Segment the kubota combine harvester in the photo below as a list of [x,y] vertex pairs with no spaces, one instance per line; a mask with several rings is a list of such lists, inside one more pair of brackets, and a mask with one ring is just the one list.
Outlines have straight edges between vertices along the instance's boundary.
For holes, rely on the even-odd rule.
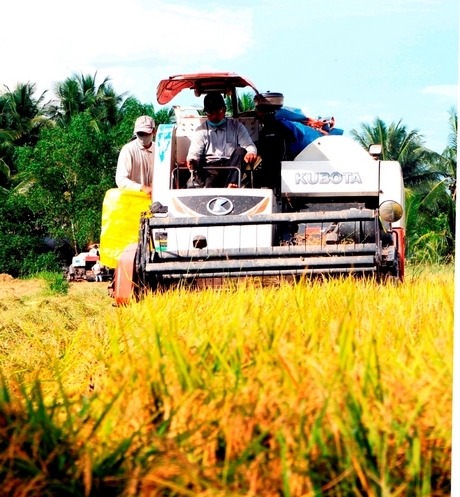
[[[207,119],[195,109],[175,107],[176,125],[159,125],[156,137],[152,200],[142,193],[116,189],[108,191],[104,202],[100,252],[102,264],[115,268],[114,296],[117,303],[125,303],[144,288],[152,289],[178,281],[212,284],[227,278],[258,277],[293,277],[318,274],[367,274],[378,280],[387,279],[402,280],[404,275],[404,187],[399,162],[379,160],[378,145],[367,151],[334,127],[333,119],[313,120],[297,109],[285,108],[282,93],[260,93],[250,81],[232,72],[174,76],[159,82],[156,98],[161,105],[169,103],[180,91],[191,89],[197,98],[211,91],[218,91],[231,98],[234,119],[243,123],[257,147],[260,158],[256,167],[243,171],[240,178],[242,188],[186,188],[191,175],[184,162],[195,128]],[[238,114],[237,89],[253,89],[256,110]]]

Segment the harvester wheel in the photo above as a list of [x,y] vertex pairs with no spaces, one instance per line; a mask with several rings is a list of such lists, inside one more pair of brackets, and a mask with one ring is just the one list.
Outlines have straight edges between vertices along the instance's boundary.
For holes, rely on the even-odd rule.
[[390,271],[384,272],[380,277],[381,282],[393,285],[399,285],[403,280],[401,274],[401,265],[400,267],[401,262],[399,253],[397,251],[396,255],[396,259]]

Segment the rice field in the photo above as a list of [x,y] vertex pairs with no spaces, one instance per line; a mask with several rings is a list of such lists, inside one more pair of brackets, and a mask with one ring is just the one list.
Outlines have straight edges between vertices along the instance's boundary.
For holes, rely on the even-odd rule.
[[0,495],[17,496],[325,496],[449,496],[450,490],[454,281],[452,268],[437,270],[412,269],[403,285],[379,285],[371,281],[353,279],[317,280],[262,288],[252,283],[195,291],[177,289],[149,295],[131,306],[114,308],[103,287],[92,287],[73,295],[48,295],[39,292],[21,297],[3,298],[0,304],[0,364],[2,375],[0,398]]

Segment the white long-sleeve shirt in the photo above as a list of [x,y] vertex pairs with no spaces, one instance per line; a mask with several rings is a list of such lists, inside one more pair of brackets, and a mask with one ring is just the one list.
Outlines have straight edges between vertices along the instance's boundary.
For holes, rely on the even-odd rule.
[[225,123],[215,129],[209,125],[208,121],[198,126],[192,139],[187,158],[187,160],[194,159],[198,161],[203,157],[208,163],[222,159],[228,159],[237,147],[244,147],[248,153],[257,154],[257,149],[252,141],[246,128],[239,122],[233,119],[227,118]]
[[124,189],[140,191],[142,185],[152,186],[155,144],[154,143],[147,149],[136,139],[123,146],[120,152],[118,160],[115,180],[118,187]]

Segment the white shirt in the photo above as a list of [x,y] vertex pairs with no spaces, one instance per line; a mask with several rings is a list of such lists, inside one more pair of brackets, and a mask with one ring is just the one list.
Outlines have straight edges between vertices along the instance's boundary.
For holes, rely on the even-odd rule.
[[192,139],[186,160],[195,159],[199,162],[201,158],[205,158],[206,162],[212,162],[221,159],[228,159],[237,147],[244,147],[248,153],[257,154],[257,150],[246,129],[241,123],[231,118],[227,118],[225,123],[216,128],[212,127],[207,121],[196,128],[195,134]]
[[142,185],[152,186],[155,144],[152,142],[151,146],[147,149],[143,147],[139,140],[135,139],[127,144],[121,149],[118,160],[115,180],[118,187],[124,189],[140,191]]

